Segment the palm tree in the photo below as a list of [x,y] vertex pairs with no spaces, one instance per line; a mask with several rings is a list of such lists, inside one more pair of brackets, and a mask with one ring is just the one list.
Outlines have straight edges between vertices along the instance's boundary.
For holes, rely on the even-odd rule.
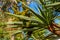
[[[44,2],[42,0],[40,0],[41,4],[43,5],[43,7],[45,9],[41,10],[41,8],[38,9],[42,12],[40,13],[41,15],[39,15],[35,11],[23,3],[27,7],[31,10],[35,16],[37,16],[37,18],[39,18],[40,20],[39,22],[40,22],[40,24],[39,24],[41,26],[41,24],[44,25],[44,28],[46,28],[55,34],[59,36],[60,35],[60,31],[59,30],[55,30],[55,28],[60,28],[54,21],[54,19],[57,17],[57,13],[55,15],[53,14],[53,10],[56,10],[56,9],[54,9],[52,10],[51,8],[47,8],[48,7],[51,6],[52,8],[55,7],[56,5],[59,5],[59,2],[53,4],[47,5],[44,4]],[[41,23],[42,20],[42,23]],[[58,9],[57,10],[58,10]]]
[[[50,8],[46,8],[50,6],[52,7],[60,4],[58,3],[54,4],[56,3],[48,5],[43,4],[45,3],[41,0],[40,1],[43,6],[43,10],[42,11],[40,7],[39,9],[39,5],[38,7],[40,12],[41,12],[39,16],[33,9],[32,9],[28,6],[23,3],[23,5],[30,9],[33,13],[38,19],[39,25],[38,23],[38,27],[40,27],[41,29],[41,27],[49,30],[55,34],[59,36],[60,34],[59,33],[60,31],[59,30],[55,30],[56,28],[60,28],[54,21],[55,18],[57,18],[57,14],[53,14],[53,10]],[[34,31],[32,31],[28,31],[28,35],[30,36],[32,34],[30,33]],[[32,27],[30,26],[32,28],[34,28],[32,25]],[[54,10],[56,10],[55,8]],[[42,25],[43,25],[43,26],[42,27]],[[37,27],[36,26],[36,28],[37,28]],[[29,28],[29,29],[30,29],[30,28]]]
[[[39,5],[38,6],[40,13],[40,15],[38,14],[31,8],[25,4],[24,3],[23,1],[22,4],[25,5],[23,6],[28,8],[30,12],[32,12],[33,15],[35,15],[31,17],[19,15],[13,14],[9,14],[11,13],[6,12],[7,15],[11,15],[20,19],[23,19],[22,23],[20,23],[21,21],[17,22],[5,23],[1,25],[14,24],[22,24],[23,25],[22,30],[27,32],[28,37],[27,40],[31,35],[32,33],[33,35],[33,31],[40,29],[42,30],[47,29],[53,33],[59,36],[60,36],[60,30],[55,30],[56,28],[60,28],[54,21],[57,17],[58,18],[57,14],[53,14],[53,10],[57,10],[52,7],[56,7],[55,6],[60,4],[59,2],[57,3],[47,5],[45,4],[44,3],[42,0],[40,0],[39,4],[41,3],[43,8],[41,11],[41,7],[40,9]],[[24,11],[23,13],[25,13]],[[29,23],[29,25],[27,24]],[[20,2],[21,2],[21,1],[20,0]],[[54,2],[54,1],[53,0],[53,2]],[[47,7],[48,7],[48,8],[47,9]],[[58,8],[58,7],[57,6],[57,8]],[[19,13],[20,13],[20,12],[19,11]],[[24,23],[24,21],[25,21],[25,22]],[[28,21],[28,22],[27,23],[27,21]],[[29,21],[30,21],[31,22],[29,22]],[[27,26],[28,25],[28,28]]]
[[[40,27],[41,28],[42,27],[42,28],[45,28],[51,31],[52,32],[59,36],[60,34],[59,34],[59,30],[55,30],[55,28],[59,28],[59,26],[56,23],[54,23],[54,19],[57,17],[56,14],[55,15],[53,14],[53,10],[55,10],[55,9],[52,10],[51,8],[47,8],[48,6],[51,6],[52,7],[52,6],[55,6],[55,4],[47,5],[47,7],[46,6],[43,1],[41,0],[40,1],[43,7],[43,10],[41,10],[41,8],[38,6],[39,10],[41,12],[39,16],[34,10],[32,9],[30,7],[24,4],[23,2],[23,5],[30,9],[37,18],[40,19],[38,20],[39,23],[38,23],[38,27]],[[28,31],[28,34],[30,36],[31,32],[33,32],[33,31]],[[32,26],[32,27],[30,26],[32,28],[35,28]],[[59,3],[57,4],[56,5],[58,5]],[[51,6],[51,5],[53,5]],[[44,25],[42,26],[42,25]],[[29,28],[30,29],[30,28]]]

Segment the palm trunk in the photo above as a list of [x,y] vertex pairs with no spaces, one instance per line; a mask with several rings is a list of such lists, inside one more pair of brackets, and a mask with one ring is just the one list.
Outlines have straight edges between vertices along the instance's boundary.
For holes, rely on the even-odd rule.
[[55,28],[60,28],[60,27],[53,23],[50,25],[49,24],[48,30],[49,30],[55,34],[59,36],[60,34],[60,30],[56,30],[53,28],[57,27]]

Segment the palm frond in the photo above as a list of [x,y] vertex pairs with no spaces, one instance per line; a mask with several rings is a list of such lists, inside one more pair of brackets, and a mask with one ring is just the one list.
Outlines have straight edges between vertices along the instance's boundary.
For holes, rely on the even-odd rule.
[[51,7],[60,5],[60,2],[55,2],[55,3],[47,5],[45,6],[47,7]]
[[37,16],[37,18],[39,18],[42,22],[47,23],[45,20],[45,18],[44,18],[38,14],[31,8],[22,2],[22,4],[33,12],[33,14]]

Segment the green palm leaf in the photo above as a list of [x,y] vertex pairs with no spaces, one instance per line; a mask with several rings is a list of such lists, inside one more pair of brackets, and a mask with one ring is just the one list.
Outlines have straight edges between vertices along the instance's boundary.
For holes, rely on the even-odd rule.
[[45,6],[47,7],[51,7],[55,6],[60,5],[60,2],[55,2],[55,3],[47,5]]

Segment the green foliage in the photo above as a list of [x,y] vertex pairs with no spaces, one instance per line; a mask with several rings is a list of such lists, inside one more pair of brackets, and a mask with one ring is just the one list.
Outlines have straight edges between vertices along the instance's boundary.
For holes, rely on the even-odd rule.
[[[48,3],[44,4],[45,1],[42,0],[39,0],[39,4],[42,4],[43,7],[42,11],[41,8],[39,8],[39,5],[38,7],[40,12],[40,15],[39,15],[32,9],[30,7],[25,4],[25,2],[20,1],[23,4],[24,7],[27,7],[23,9],[26,9],[26,11],[20,12],[14,8],[13,9],[15,11],[15,14],[12,14],[8,12],[5,12],[5,17],[6,15],[9,15],[7,16],[9,18],[5,20],[5,18],[4,19],[5,22],[0,22],[0,26],[3,28],[0,28],[0,33],[3,33],[3,34],[1,34],[1,37],[2,35],[6,37],[9,37],[10,38],[10,36],[16,34],[16,31],[17,31],[17,33],[19,33],[19,31],[21,31],[21,30],[27,32],[27,36],[26,37],[27,40],[29,37],[33,37],[35,40],[37,40],[37,39],[40,40],[41,39],[41,40],[51,40],[52,38],[47,38],[48,36],[51,36],[49,34],[48,35],[46,29],[48,29],[49,25],[51,25],[52,23],[54,23],[54,19],[58,18],[59,19],[60,17],[59,16],[55,16],[56,14],[55,15],[53,14],[53,9],[52,9],[54,6],[57,6],[58,7],[57,5],[59,5],[60,4],[60,2],[55,2],[54,0],[49,1],[51,2],[49,5]],[[17,40],[23,40],[24,38],[21,32],[21,34],[18,34],[15,36]],[[12,29],[12,31],[4,30],[4,28],[11,28]],[[28,14],[29,11],[32,12],[32,15],[29,14],[29,16],[27,15],[27,16],[24,15]],[[7,31],[8,32],[8,36],[7,36],[7,34],[6,35],[3,35],[4,34],[5,34],[4,31]],[[12,28],[17,28],[16,30],[12,29]],[[17,6],[16,5],[14,5],[17,8]],[[45,34],[47,34],[45,37]],[[7,22],[6,20],[8,20]],[[14,27],[13,25],[15,25]],[[3,25],[4,27],[2,27]],[[30,32],[32,32],[31,34]],[[30,33],[30,36],[29,33]],[[51,4],[51,3],[53,3]],[[50,7],[52,7],[50,8]],[[16,26],[16,25],[18,25]],[[8,2],[8,1],[7,1]],[[37,1],[38,2],[38,1]],[[55,2],[55,3],[54,3]],[[48,5],[47,4],[48,4]],[[48,7],[48,8],[47,8]],[[55,9],[54,10],[55,10]],[[32,16],[33,15],[33,16]],[[12,27],[11,26],[12,26]],[[14,31],[13,31],[14,30]],[[48,32],[49,33],[49,32]],[[51,33],[50,33],[51,34]],[[22,37],[23,37],[23,38]],[[21,39],[20,39],[21,38]]]

